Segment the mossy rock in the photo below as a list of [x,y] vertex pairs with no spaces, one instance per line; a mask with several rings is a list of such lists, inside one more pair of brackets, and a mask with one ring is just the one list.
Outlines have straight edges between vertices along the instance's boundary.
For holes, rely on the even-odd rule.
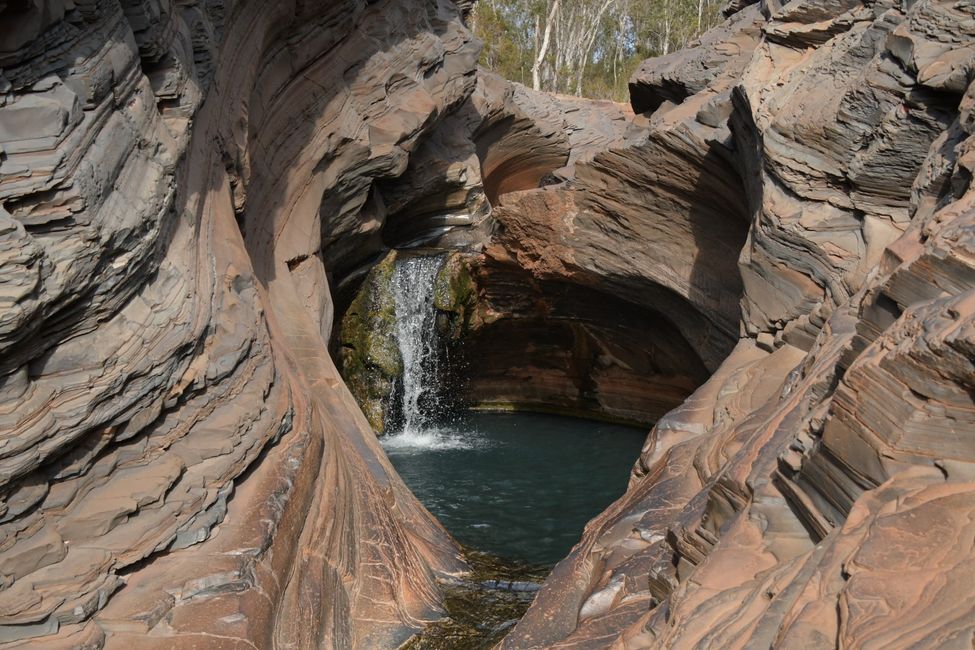
[[452,253],[446,259],[435,280],[433,300],[436,308],[447,315],[448,319],[437,319],[442,333],[454,340],[461,338],[466,333],[477,302],[477,289],[472,273],[468,257],[460,253]]
[[[339,333],[341,370],[346,382],[374,430],[379,434],[386,432],[389,422],[394,388],[402,376],[403,364],[396,338],[396,307],[393,287],[397,253],[392,250],[382,261],[370,270],[342,319]],[[437,326],[445,346],[457,344],[466,334],[477,303],[477,293],[468,255],[454,252],[448,255],[434,280],[433,300],[437,313]]]
[[395,268],[396,252],[392,251],[378,264],[372,268],[343,317],[340,329],[340,359],[343,377],[376,433],[385,432],[388,406],[395,383],[404,370],[395,335],[396,320],[394,296],[392,290],[393,275]]

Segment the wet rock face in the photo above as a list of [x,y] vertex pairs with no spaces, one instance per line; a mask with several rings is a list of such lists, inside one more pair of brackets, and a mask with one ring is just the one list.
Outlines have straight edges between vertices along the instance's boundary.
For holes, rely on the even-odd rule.
[[339,335],[339,366],[344,380],[376,433],[384,433],[391,416],[392,400],[396,381],[402,377],[403,364],[397,344],[395,326],[395,297],[393,293],[393,277],[396,255],[393,251],[371,270],[342,318]]
[[[336,342],[340,373],[376,434],[391,433],[403,425],[404,374],[407,364],[403,357],[397,315],[406,307],[396,302],[407,298],[397,291],[396,266],[415,254],[393,250],[370,270],[341,319]],[[448,416],[464,404],[465,396],[455,389],[466,381],[467,365],[459,358],[471,330],[477,302],[476,291],[471,275],[470,255],[459,252],[446,253],[425,251],[438,257],[439,268],[435,269],[429,291],[432,331],[422,333],[436,360],[427,360],[430,366],[423,370],[425,397],[432,400],[432,405],[425,402],[421,408],[425,413],[428,406],[441,406],[444,412],[428,414],[433,418]]]
[[49,647],[200,647],[214,640],[251,647],[392,647],[439,614],[435,576],[462,568],[453,543],[407,491],[384,458],[326,352],[332,312],[323,261],[329,241],[368,242],[382,226],[364,209],[373,180],[401,173],[418,138],[473,91],[476,48],[453,3],[100,1],[0,2],[0,412],[0,642]]
[[[499,410],[532,410],[650,425],[678,404],[707,378],[709,372],[679,331],[662,315],[603,292],[567,281],[541,280],[517,265],[501,263],[493,257],[454,251],[448,255],[435,278],[432,293],[436,332],[428,333],[440,353],[439,375],[429,389],[441,391],[447,415],[458,408],[483,408]],[[398,424],[403,366],[397,339],[392,276],[398,253],[394,250],[369,272],[341,320],[338,339],[341,374],[377,433],[389,432]]]
[[459,350],[464,360],[464,398],[467,403],[483,408],[544,411],[637,424],[651,424],[680,402],[708,377],[707,369],[678,330],[660,313],[635,305],[610,293],[571,282],[536,278],[523,268],[488,257],[481,260],[475,274],[478,289],[477,316],[465,331]]

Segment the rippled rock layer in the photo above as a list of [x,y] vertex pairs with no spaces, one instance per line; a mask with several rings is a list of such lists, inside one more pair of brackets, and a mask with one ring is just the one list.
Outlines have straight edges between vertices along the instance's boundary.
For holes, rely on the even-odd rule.
[[2,381],[0,455],[0,642],[43,647],[394,647],[441,613],[435,576],[464,568],[451,539],[414,500],[390,467],[325,350],[332,310],[322,257],[324,231],[347,242],[369,241],[378,226],[360,217],[373,180],[400,174],[418,138],[473,91],[476,49],[453,3],[97,0],[68,2],[0,2],[0,252]]
[[631,80],[632,106],[539,94],[476,70],[477,45],[462,22],[470,3],[399,1],[49,0],[0,5],[0,645],[56,647],[395,648],[442,614],[440,582],[465,570],[457,547],[396,477],[327,351],[336,322],[390,248],[421,246],[455,250],[448,265],[471,282],[442,300],[446,333],[466,340],[471,395],[481,400],[656,423],[624,496],[589,525],[580,544],[555,570],[502,647],[971,647],[975,637],[972,512],[975,498],[975,208],[970,184],[975,160],[975,9],[963,2],[732,2],[729,19],[690,48],[643,64]]
[[[505,247],[538,262],[544,272],[590,272],[598,255],[575,241],[618,189],[606,181],[587,187],[595,178],[645,179],[638,186],[651,200],[626,201],[597,221],[600,235],[668,216],[662,235],[635,240],[655,249],[683,233],[686,244],[647,274],[685,298],[717,336],[695,338],[693,328],[680,327],[689,341],[726,341],[733,348],[723,361],[698,345],[703,361],[718,361],[710,379],[655,425],[624,497],[590,523],[579,546],[556,568],[527,614],[502,644],[504,648],[707,647],[969,647],[975,638],[975,593],[965,579],[974,569],[975,460],[969,439],[975,428],[975,213],[972,209],[973,8],[965,3],[922,1],[911,3],[764,2],[744,7],[691,49],[645,63],[631,80],[634,108],[647,113],[649,141],[599,154],[563,188],[521,194],[495,212],[498,221],[520,228]],[[704,249],[718,228],[728,228],[714,244],[739,245],[734,272],[717,247],[701,257],[710,268],[681,276],[682,257]],[[688,208],[669,213],[664,191],[682,177],[699,179]],[[558,205],[543,235],[524,239],[523,213],[543,204]],[[658,253],[622,257],[633,271]],[[740,298],[740,315],[724,300]],[[656,155],[634,166],[647,149]]]

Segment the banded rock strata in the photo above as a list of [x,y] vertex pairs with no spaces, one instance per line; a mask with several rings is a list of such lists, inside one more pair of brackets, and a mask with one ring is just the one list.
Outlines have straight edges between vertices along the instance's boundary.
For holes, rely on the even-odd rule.
[[[452,354],[460,375],[449,382],[458,401],[487,408],[542,410],[642,424],[653,423],[698,387],[733,345],[737,330],[739,280],[735,262],[747,226],[743,215],[730,220],[712,214],[722,205],[744,205],[740,183],[728,161],[706,153],[711,181],[683,159],[686,148],[667,134],[645,146],[649,126],[627,107],[613,103],[538,93],[481,71],[473,96],[420,146],[401,178],[376,184],[372,192],[388,209],[387,224],[410,223],[426,232],[420,241],[425,247],[458,249],[476,298],[465,309],[462,329],[450,334],[461,343]],[[377,425],[395,416],[396,345],[382,316],[388,309],[371,313],[370,337],[342,335],[341,354],[360,403]],[[392,304],[377,288],[374,270],[351,303],[344,332],[361,330],[364,304]],[[656,156],[666,156],[666,164],[684,172],[661,184],[658,173],[643,168]],[[719,191],[687,215],[699,184]],[[465,206],[473,220],[447,227],[446,218]],[[709,303],[708,292],[716,286],[727,292],[720,305]],[[339,287],[355,283],[356,271],[336,276]],[[646,207],[659,199],[660,211],[648,220]],[[448,140],[453,144],[449,158],[440,157]],[[457,310],[444,304],[444,317]]]
[[418,137],[473,91],[476,48],[453,3],[171,2],[164,0],[0,2],[0,219],[2,223],[2,423],[0,451],[0,642],[10,647],[393,647],[440,614],[435,576],[463,569],[454,544],[393,473],[325,351],[332,310],[321,253],[323,228],[352,242],[369,238],[374,230],[358,216],[373,180],[401,172]]
[[[262,3],[251,0],[40,0],[0,2],[0,374],[0,643],[8,647],[395,647],[440,614],[437,580],[465,569],[454,544],[393,473],[327,352],[334,322],[367,272],[390,248],[428,245],[460,249],[478,289],[468,344],[481,363],[471,372],[472,393],[501,402],[513,399],[656,423],[623,498],[589,524],[580,544],[557,568],[502,647],[971,647],[975,633],[972,574],[975,258],[973,251],[973,8],[941,0],[731,3],[729,20],[689,49],[643,64],[631,80],[632,107],[538,94],[475,70],[477,47],[461,20],[470,3],[402,0]],[[511,388],[518,375],[537,379],[537,394]]]
[[[931,1],[818,3],[798,1],[747,5],[690,50],[645,63],[630,81],[635,108],[649,112],[649,142],[679,138],[692,168],[702,172],[705,152],[717,150],[739,172],[745,205],[739,214],[716,205],[709,222],[747,220],[747,236],[737,261],[741,282],[740,338],[706,383],[654,427],[623,498],[590,523],[579,545],[558,565],[527,614],[503,643],[504,648],[771,647],[970,647],[975,639],[975,592],[965,584],[975,558],[970,513],[975,503],[975,461],[969,439],[975,429],[974,258],[972,254],[972,43],[973,8],[965,3]],[[575,242],[577,230],[556,228],[542,241]],[[638,146],[599,155],[592,163],[634,156]],[[580,191],[591,170],[576,169],[576,180],[558,192]],[[570,255],[548,261],[549,248],[537,255],[551,269]],[[518,203],[543,203],[544,189]],[[664,174],[651,160],[643,172]],[[707,305],[684,288],[691,304]]]

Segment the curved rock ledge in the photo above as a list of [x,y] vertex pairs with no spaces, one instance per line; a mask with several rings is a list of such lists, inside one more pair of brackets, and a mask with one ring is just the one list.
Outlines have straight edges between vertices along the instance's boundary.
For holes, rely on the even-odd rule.
[[440,613],[435,575],[463,569],[454,543],[405,488],[388,463],[325,352],[332,310],[320,254],[322,229],[350,241],[374,236],[358,215],[373,179],[401,172],[418,137],[473,91],[476,49],[453,4],[194,2],[102,1],[3,4],[0,201],[3,207],[3,440],[0,463],[3,588],[0,594],[0,642],[57,647],[313,647],[393,647]]
[[484,360],[469,380],[485,401],[512,402],[512,375],[539,379],[528,402],[655,423],[624,496],[589,524],[579,544],[554,570],[528,612],[501,644],[505,648],[705,647],[970,647],[975,639],[972,508],[975,503],[975,220],[974,13],[970,5],[942,0],[731,3],[729,20],[687,50],[644,63],[631,80],[633,107],[535,93],[476,70],[477,45],[462,22],[470,3],[394,1],[51,0],[0,3],[0,643],[11,648],[396,647],[442,613],[437,579],[464,571],[458,548],[398,479],[327,352],[335,321],[368,271],[392,248],[426,245],[459,251],[476,284],[469,350]]
[[[731,137],[723,139],[744,182],[749,232],[740,256],[742,339],[701,388],[655,425],[624,497],[589,524],[579,545],[554,571],[529,611],[501,646],[506,648],[705,647],[968,647],[975,638],[972,589],[963,583],[972,570],[973,535],[968,513],[975,501],[973,463],[966,434],[974,429],[972,319],[975,265],[971,192],[973,23],[971,9],[949,2],[885,3],[823,3],[754,4],[702,39],[696,48],[642,65],[630,84],[637,110],[652,110],[651,129],[677,135],[729,121]],[[573,238],[557,229],[547,242]]]

